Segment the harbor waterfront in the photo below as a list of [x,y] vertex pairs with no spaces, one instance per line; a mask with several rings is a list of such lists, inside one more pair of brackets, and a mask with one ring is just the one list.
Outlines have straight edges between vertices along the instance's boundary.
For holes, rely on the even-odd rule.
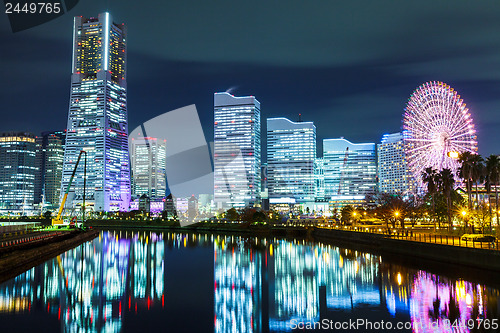
[[471,333],[500,332],[500,187],[499,114],[500,56],[500,1],[478,2],[394,1],[390,3],[335,1],[244,2],[162,1],[150,2],[70,0],[53,3],[5,3],[2,43],[2,119],[0,131],[0,332],[201,332],[232,333],[263,332],[357,332]]
[[[345,323],[362,319],[375,325],[404,323],[399,332],[428,332],[431,326],[433,332],[451,332],[450,324],[462,324],[462,332],[475,332],[478,317],[491,328],[499,316],[499,284],[468,280],[400,264],[384,256],[302,238],[260,237],[198,233],[110,230],[100,232],[99,236],[37,266],[0,285],[0,318],[3,332],[28,331],[43,324],[46,331],[151,331],[161,327],[175,331],[256,332],[277,332],[298,330],[319,323]],[[36,322],[25,319],[29,316],[38,318]]]
[[387,229],[345,226],[336,225],[319,227],[315,226],[300,226],[291,224],[250,226],[239,223],[201,223],[182,228],[163,223],[120,221],[101,221],[97,220],[88,223],[94,227],[107,229],[166,230],[177,232],[188,232],[217,233],[233,235],[258,236],[298,237],[341,244],[347,247],[357,249],[364,249],[387,255],[396,256],[401,255],[407,260],[411,259],[428,262],[441,263],[461,268],[465,267],[488,271],[492,273],[500,271],[500,241],[488,242],[464,241],[461,237],[438,234],[407,229]]

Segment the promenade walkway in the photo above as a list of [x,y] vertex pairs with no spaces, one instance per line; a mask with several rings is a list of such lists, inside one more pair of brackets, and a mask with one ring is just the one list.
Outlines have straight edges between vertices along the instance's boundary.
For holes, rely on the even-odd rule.
[[492,250],[499,251],[500,249],[500,243],[498,239],[493,242],[481,242],[477,241],[463,240],[458,236],[445,235],[426,231],[416,230],[409,228],[405,229],[391,228],[388,229],[384,227],[378,228],[372,228],[360,226],[356,227],[350,226],[321,226],[318,228],[329,229],[334,229],[347,231],[351,231],[384,235],[388,238],[412,241],[455,246]]

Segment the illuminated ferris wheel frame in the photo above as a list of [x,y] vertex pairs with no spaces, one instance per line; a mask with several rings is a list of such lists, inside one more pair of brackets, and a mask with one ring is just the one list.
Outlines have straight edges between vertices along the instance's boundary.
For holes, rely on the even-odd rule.
[[419,189],[423,188],[422,174],[426,168],[430,167],[439,172],[446,168],[451,170],[458,182],[458,169],[460,165],[458,158],[463,152],[477,153],[477,139],[471,115],[466,105],[454,89],[442,82],[432,81],[423,84],[414,90],[407,103],[403,117],[403,138],[408,167]]

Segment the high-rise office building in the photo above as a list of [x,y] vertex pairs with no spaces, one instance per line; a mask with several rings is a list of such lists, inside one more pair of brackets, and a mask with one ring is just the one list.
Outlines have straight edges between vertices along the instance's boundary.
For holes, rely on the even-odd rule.
[[323,140],[323,149],[325,188],[326,196],[334,200],[365,200],[369,196],[373,196],[376,192],[376,156],[375,143],[362,143],[358,144],[352,143],[342,137],[337,139],[327,139]]
[[324,166],[324,162],[323,158],[316,158],[314,162],[314,171],[315,193],[315,200],[325,200],[325,179]]
[[295,198],[297,202],[314,200],[314,161],[316,157],[316,128],[312,122],[293,122],[286,118],[269,118],[267,121],[267,165],[268,185],[270,201],[274,198]]
[[261,158],[260,103],[254,96],[236,97],[224,92],[214,94],[214,199],[217,209],[223,208],[252,206],[259,203],[261,187]]
[[4,212],[9,212],[27,214],[29,210],[33,210],[34,193],[35,175],[37,170],[35,161],[36,153],[36,138],[33,134],[12,132],[0,134],[0,210]]
[[[86,203],[90,205],[89,209],[96,211],[128,210],[130,201],[130,172],[128,146],[126,63],[127,54],[126,45],[127,32],[125,24],[116,24],[109,13],[102,13],[96,18],[75,17],[73,32],[73,53],[70,101],[62,180],[62,193],[66,190],[74,167],[81,150],[86,150],[87,157]],[[68,199],[67,206],[75,207],[83,201],[83,164],[78,167]]]
[[145,194],[151,199],[164,197],[166,193],[166,144],[165,140],[149,137],[132,139],[131,156],[131,161],[133,184],[133,194],[138,197]]
[[65,131],[57,131],[55,132],[43,132],[42,135],[36,138],[37,151],[36,152],[36,161],[37,171],[35,179],[35,191],[34,204],[43,204],[44,208],[51,210],[57,209],[60,197],[62,173],[62,168],[64,155]]
[[406,160],[402,133],[396,133],[383,135],[381,142],[378,146],[378,164],[379,192],[384,193],[397,194],[405,196],[413,192],[415,188],[414,183],[407,167],[407,160]]

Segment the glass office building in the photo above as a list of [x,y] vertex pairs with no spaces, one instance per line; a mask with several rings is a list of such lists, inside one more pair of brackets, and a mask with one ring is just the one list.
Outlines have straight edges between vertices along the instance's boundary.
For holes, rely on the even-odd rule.
[[42,204],[44,209],[54,210],[58,208],[60,196],[61,188],[62,171],[64,154],[65,136],[65,131],[56,131],[54,132],[43,132],[40,137],[36,138],[37,149],[36,154],[36,161],[37,171],[35,179],[35,191],[34,204]]
[[325,181],[325,195],[334,201],[340,200],[346,202],[359,200],[364,201],[369,197],[375,195],[377,187],[377,179],[376,154],[375,143],[353,143],[343,138],[336,139],[327,139],[323,140],[324,175]]
[[384,134],[381,141],[377,148],[378,152],[378,166],[379,188],[379,192],[383,193],[398,194],[403,196],[407,196],[415,190],[414,183],[408,169],[406,160],[402,133]]
[[35,176],[37,170],[36,165],[36,138],[32,133],[0,133],[0,211],[7,213],[17,213],[26,214],[33,209]]
[[[128,145],[126,64],[127,53],[126,46],[127,31],[125,25],[115,23],[109,13],[102,13],[96,18],[75,17],[73,33],[73,53],[70,102],[62,178],[61,193],[65,192],[80,151],[85,149],[87,157],[86,203],[90,205],[88,209],[96,211],[129,210],[131,190]],[[78,168],[67,202],[67,207],[77,207],[83,202],[83,163]]]
[[149,137],[131,139],[131,161],[133,180],[133,191],[134,196],[139,197],[144,194],[153,199],[165,197],[166,187],[166,140]]
[[239,207],[252,206],[260,203],[261,179],[261,141],[260,102],[253,96],[237,97],[224,92],[214,94],[214,199],[217,209],[226,209],[232,207]]
[[324,159],[322,158],[316,158],[314,162],[314,178],[315,186],[315,200],[319,200],[320,201],[325,199],[325,182],[324,163]]
[[312,122],[293,122],[286,118],[268,118],[267,123],[267,182],[269,193],[270,203],[275,198],[294,198],[297,202],[314,200],[315,191],[314,184],[314,163],[316,156],[316,128]]

